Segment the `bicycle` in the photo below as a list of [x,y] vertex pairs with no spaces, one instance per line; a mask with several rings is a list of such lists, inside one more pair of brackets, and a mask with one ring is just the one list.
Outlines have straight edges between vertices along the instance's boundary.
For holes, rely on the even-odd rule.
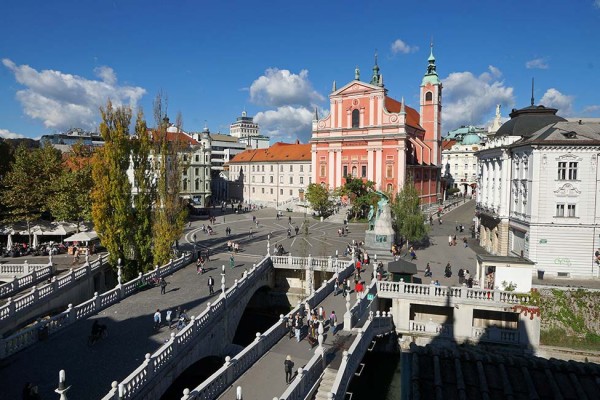
[[94,335],[94,334],[88,336],[88,341],[87,343],[89,347],[93,346],[96,343],[102,339],[106,339],[108,336],[108,330],[106,326],[102,326],[102,327],[99,333]]

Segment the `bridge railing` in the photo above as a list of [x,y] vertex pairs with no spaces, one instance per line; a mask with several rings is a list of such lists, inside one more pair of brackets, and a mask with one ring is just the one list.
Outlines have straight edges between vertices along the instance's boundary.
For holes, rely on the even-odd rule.
[[[151,380],[170,370],[173,364],[182,356],[186,355],[197,339],[206,337],[214,326],[213,321],[218,318],[220,313],[226,312],[225,303],[236,304],[237,297],[245,292],[247,287],[260,280],[265,269],[270,268],[267,257],[254,267],[232,286],[213,304],[208,303],[206,310],[196,317],[191,317],[191,322],[176,334],[171,333],[171,339],[152,354],[146,354],[145,359],[141,365],[137,368],[120,383],[113,382],[112,388],[103,399],[129,399],[137,396],[146,389]],[[226,369],[229,375],[241,367],[250,363],[254,357],[259,357],[286,333],[284,323],[277,323],[269,330],[255,340],[251,346],[256,344],[257,348],[242,351],[231,364],[232,370]],[[227,376],[218,375],[203,392],[212,393],[220,388],[228,381]],[[267,345],[270,346],[263,351],[261,349]]]
[[[365,312],[371,305],[373,303],[373,299],[377,292],[376,280],[373,280],[365,292],[360,293],[358,298],[353,306],[349,310],[350,302],[350,294],[347,295],[346,302],[347,311],[344,315],[344,329],[349,330],[356,326],[361,321],[361,317],[364,319],[369,314]],[[369,300],[370,295],[374,296]]]
[[[257,335],[257,339],[232,359],[227,357],[224,365],[199,386],[192,390],[185,389],[182,399],[189,400],[194,399],[211,400],[216,398],[233,383],[276,344],[287,332],[284,322],[295,314],[305,312],[304,304],[300,303],[262,335]],[[312,309],[330,295],[334,289],[335,283],[335,276],[328,281],[323,283],[321,287],[305,300]],[[338,273],[343,277],[350,276],[354,268],[353,261],[346,261],[346,267]],[[322,363],[319,361],[321,372],[308,372],[306,376],[312,378],[316,374],[317,380],[322,371]],[[110,400],[114,397],[106,397],[102,400]]]
[[318,350],[303,368],[298,368],[298,375],[279,398],[279,400],[304,400],[319,380],[324,370],[323,358],[320,352]]
[[[95,293],[93,298],[75,306],[69,305],[66,310],[48,319],[39,321],[27,328],[19,331],[12,335],[6,338],[0,339],[0,359],[5,358],[44,339],[49,335],[54,333],[80,320],[85,319],[89,316],[97,313],[103,309],[108,307],[133,293],[133,291],[122,289],[126,287],[130,288],[132,285],[136,287],[147,280],[148,276],[159,274],[163,276],[191,262],[193,257],[192,253],[186,253],[176,260],[172,260],[162,267],[159,267],[152,271],[144,275],[140,273],[138,277],[124,284],[120,284],[116,287],[108,291],[101,294]],[[72,269],[68,279],[73,279],[74,272]]]
[[346,397],[346,391],[351,379],[358,367],[374,337],[392,331],[394,328],[391,313],[386,313],[380,314],[378,311],[373,319],[368,320],[362,328],[358,328],[358,334],[348,351],[344,351],[342,361],[332,387],[330,399],[339,400],[344,400]]
[[[2,275],[6,276],[5,273],[6,269],[11,269],[15,266],[19,266],[23,267],[25,271],[30,271],[17,277],[10,282],[0,285],[0,298],[5,298],[14,294],[52,276],[54,271],[52,263],[44,264],[29,264],[25,260],[25,266],[13,264],[4,264],[0,266],[2,269]],[[16,276],[17,274],[12,275]]]
[[[46,302],[49,296],[53,296],[65,287],[93,272],[107,262],[108,254],[104,254],[97,257],[98,258],[90,263],[89,258],[82,267],[76,269],[72,269],[67,273],[58,277],[53,278],[50,283],[36,287],[34,286],[30,292],[16,299],[8,298],[7,303],[0,307],[0,326],[5,325],[20,312],[24,312],[32,307],[36,307],[42,302]],[[30,274],[12,282],[2,286],[10,285],[17,282],[12,288],[13,292],[34,284],[34,282],[39,276],[34,277]],[[40,273],[46,277],[52,275],[52,264],[48,264],[39,269]],[[28,283],[20,284],[21,279]],[[36,270],[33,274],[37,274]]]
[[316,271],[335,272],[346,267],[350,260],[341,259],[337,259],[333,257],[299,257],[289,255],[285,256],[271,256],[274,266],[280,268],[303,269],[312,269]]
[[418,298],[445,301],[449,298],[461,299],[461,301],[489,304],[497,303],[506,304],[515,304],[526,303],[530,301],[530,296],[526,294],[519,294],[498,290],[491,290],[476,288],[440,286],[399,282],[377,281],[377,292],[380,297],[391,298],[397,297]]

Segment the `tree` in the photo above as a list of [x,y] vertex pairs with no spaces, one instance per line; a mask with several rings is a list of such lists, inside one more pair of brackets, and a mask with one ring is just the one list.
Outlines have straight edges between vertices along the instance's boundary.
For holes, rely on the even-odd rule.
[[28,228],[29,241],[31,244],[31,223],[40,217],[48,208],[48,200],[52,195],[52,182],[60,175],[61,153],[50,145],[46,145],[38,149],[28,149],[21,144],[16,150],[13,163],[2,181],[4,188],[2,195],[2,201],[5,207],[5,221],[10,222],[17,222],[26,221]]
[[[130,255],[131,250],[133,221],[132,214],[131,186],[127,176],[130,154],[129,129],[132,113],[128,107],[120,107],[114,108],[109,100],[107,106],[100,109],[102,120],[100,127],[100,132],[105,142],[104,146],[95,153],[92,165],[92,174],[94,185],[92,192],[92,216],[96,231],[102,243],[110,253],[110,263],[114,266],[119,258],[125,260],[125,255]],[[137,273],[133,264],[125,264],[125,278],[133,276]]]
[[407,182],[401,190],[395,197],[391,203],[391,208],[394,219],[395,229],[397,234],[404,237],[411,242],[422,240],[428,233],[428,228],[425,224],[426,217],[421,210],[419,206],[420,202],[419,194],[416,188],[412,182]]
[[366,216],[367,211],[371,205],[376,206],[379,197],[374,192],[375,183],[371,181],[362,182],[364,181],[359,178],[354,178],[350,176],[346,176],[346,183],[336,191],[339,196],[346,196],[350,199],[351,207],[351,213],[355,219],[357,218]]
[[52,188],[52,195],[49,200],[49,206],[53,217],[59,220],[76,222],[78,233],[81,221],[91,221],[91,191],[93,187],[92,170],[92,149],[80,142],[72,146],[71,150],[67,155],[62,164],[62,170],[53,183]]
[[[169,122],[166,116],[166,103],[159,92],[154,103],[154,114],[157,126],[154,135],[155,146],[154,151],[155,168],[157,175],[157,187],[155,213],[153,232],[153,254],[155,263],[165,263],[171,258],[171,248],[173,244],[182,235],[187,217],[187,208],[180,197],[181,179],[183,170],[188,167],[185,157],[188,152],[186,144],[176,139],[170,141],[167,132]],[[178,131],[182,127],[176,126]]]
[[325,218],[331,215],[333,212],[334,203],[330,198],[329,192],[325,186],[315,183],[310,183],[307,189],[305,196],[315,211]]
[[137,262],[142,271],[147,271],[152,267],[153,263],[152,247],[153,225],[153,206],[156,196],[156,189],[154,181],[154,176],[151,165],[151,157],[152,145],[142,111],[138,110],[135,129],[135,138],[131,143],[131,156],[134,182],[133,211],[134,224],[133,225],[133,246]]

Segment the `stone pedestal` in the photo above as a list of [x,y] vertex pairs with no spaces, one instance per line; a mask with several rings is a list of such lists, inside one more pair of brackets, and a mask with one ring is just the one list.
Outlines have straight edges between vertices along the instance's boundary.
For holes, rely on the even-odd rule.
[[389,204],[387,204],[382,207],[382,211],[377,218],[373,230],[366,231],[365,236],[365,248],[370,249],[385,250],[389,251],[394,243],[395,235],[392,225],[392,218]]

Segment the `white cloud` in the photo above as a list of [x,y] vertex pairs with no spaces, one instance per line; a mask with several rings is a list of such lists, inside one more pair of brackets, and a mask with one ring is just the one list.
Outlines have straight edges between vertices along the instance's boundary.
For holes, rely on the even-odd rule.
[[286,105],[304,106],[306,107],[310,105],[314,102],[323,101],[324,97],[313,89],[312,85],[308,79],[308,70],[301,70],[299,74],[294,74],[287,70],[280,70],[276,68],[270,68],[265,71],[265,74],[254,81],[250,87],[250,100],[256,104],[274,107],[278,107]]
[[5,129],[0,129],[0,137],[7,139],[13,139],[22,138],[26,138],[26,136],[21,134],[15,133]]
[[526,62],[526,68],[529,69],[548,69],[549,67],[548,63],[546,58],[535,58],[537,59],[533,59]]
[[[590,105],[592,106],[588,106],[583,109],[583,113],[591,113],[600,112],[600,105]],[[600,0],[598,0],[599,1],[600,3]]]
[[501,79],[503,73],[497,68],[490,65],[487,71],[477,76],[468,71],[451,73],[447,78],[443,79],[444,93],[444,105],[442,119],[444,125],[443,130],[448,131],[464,125],[483,125],[495,112],[496,105],[500,104],[505,108],[510,109],[514,104],[513,87],[507,87]]
[[600,0],[594,0],[594,5],[596,8],[600,8]]
[[574,96],[565,95],[553,88],[549,88],[544,94],[541,99],[539,104],[550,107],[558,109],[557,115],[564,116],[562,117],[572,116],[573,112],[572,105],[573,107]]
[[419,48],[416,46],[411,46],[406,43],[402,40],[400,39],[396,39],[391,45],[391,50],[392,54],[396,54],[401,53],[405,54],[412,53],[418,51]]
[[109,98],[117,106],[125,104],[135,107],[137,103],[146,92],[145,88],[133,86],[120,86],[117,82],[117,77],[112,68],[104,66],[96,68],[94,71],[101,80],[94,80],[53,70],[45,70],[39,71],[27,65],[17,65],[9,59],[3,59],[2,64],[14,73],[16,81],[26,88],[17,92],[16,96],[28,116],[42,121],[46,127],[58,130],[65,130],[72,127],[79,127],[96,131],[99,121],[99,107],[104,106]]
[[298,138],[305,144],[310,137],[312,120],[315,112],[305,107],[296,107],[287,105],[279,107],[275,110],[270,110],[262,112],[258,112],[254,117],[254,121],[260,125],[261,133],[271,137],[276,141],[281,140],[290,141]]

